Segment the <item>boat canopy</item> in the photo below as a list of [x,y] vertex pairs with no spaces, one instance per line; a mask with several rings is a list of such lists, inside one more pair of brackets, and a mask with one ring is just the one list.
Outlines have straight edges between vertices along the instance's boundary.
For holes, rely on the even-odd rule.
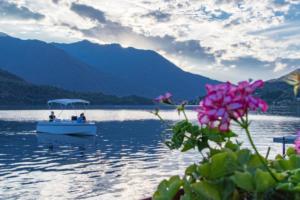
[[48,105],[53,104],[59,104],[67,106],[67,105],[72,104],[88,104],[91,102],[81,99],[53,99],[55,100],[50,100],[48,101]]

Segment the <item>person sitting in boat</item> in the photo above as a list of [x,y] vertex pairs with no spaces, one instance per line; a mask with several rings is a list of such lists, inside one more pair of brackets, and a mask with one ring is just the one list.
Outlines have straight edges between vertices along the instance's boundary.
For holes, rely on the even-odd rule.
[[51,111],[51,114],[49,116],[49,121],[52,122],[56,119],[56,117],[53,111]]
[[73,121],[77,121],[78,117],[76,116],[71,116],[71,120]]
[[81,113],[78,119],[76,120],[79,122],[86,122],[86,118],[84,114],[85,113]]

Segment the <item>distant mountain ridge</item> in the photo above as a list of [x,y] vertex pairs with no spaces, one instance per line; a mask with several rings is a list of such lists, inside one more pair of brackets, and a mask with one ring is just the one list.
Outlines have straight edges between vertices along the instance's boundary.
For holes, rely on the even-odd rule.
[[42,85],[50,85],[76,91],[95,92],[103,92],[108,94],[112,91],[126,96],[126,93],[122,94],[122,92],[127,87],[126,83],[120,85],[120,80],[101,72],[71,56],[64,51],[50,44],[36,40],[22,40],[11,37],[0,37],[0,69],[3,69],[20,77],[32,83]]
[[120,96],[136,95],[149,98],[153,98],[167,91],[172,92],[177,99],[192,99],[205,93],[205,84],[208,83],[214,84],[219,82],[202,76],[183,71],[175,65],[154,51],[129,48],[123,48],[119,45],[101,45],[85,41],[68,44],[47,43],[37,40],[23,40],[5,35],[0,33],[0,68],[18,76],[31,83],[39,85],[49,85],[62,88],[69,90],[83,92],[101,92],[108,94]]
[[64,50],[74,57],[105,73],[112,74],[131,84],[144,89],[139,95],[149,97],[153,97],[166,91],[170,91],[178,98],[182,99],[186,98],[190,99],[205,93],[205,89],[204,84],[209,83],[214,84],[219,82],[214,80],[198,75],[187,72],[184,71],[154,51],[148,50],[142,50],[129,47],[130,48],[122,48],[119,44],[101,45],[84,40],[79,42],[68,44],[62,44],[54,43],[54,45]]
[[300,69],[297,69],[287,74],[276,79],[272,79],[268,81],[265,82],[265,86],[257,92],[257,96],[258,95],[263,99],[270,103],[281,104],[279,103],[290,102],[295,102],[297,101],[295,95],[294,96],[293,86],[286,83],[286,80],[291,74],[296,73],[300,73]]
[[[265,81],[264,86],[263,88],[257,89],[255,95],[258,96],[264,100],[268,102],[267,103],[271,105],[274,104],[280,104],[278,105],[284,104],[295,103],[299,101],[300,91],[297,97],[295,97],[293,89],[293,86],[288,84],[286,80],[291,74],[296,73],[300,73],[300,68],[278,78]],[[202,100],[204,96],[199,96],[199,97],[193,100],[189,101],[189,104],[196,105],[198,105],[201,100]]]
[[105,95],[101,93],[93,93],[73,92],[49,86],[38,86],[27,82],[17,76],[2,70],[0,70],[0,106],[29,106],[46,105],[46,103],[49,99],[62,98],[81,98],[89,100],[94,105],[147,105],[152,104],[152,100],[135,96],[122,97],[118,97],[109,95]]
[[296,69],[290,72],[289,73],[282,76],[281,77],[269,80],[267,81],[270,82],[285,82],[291,74],[298,73],[300,73],[300,68]]

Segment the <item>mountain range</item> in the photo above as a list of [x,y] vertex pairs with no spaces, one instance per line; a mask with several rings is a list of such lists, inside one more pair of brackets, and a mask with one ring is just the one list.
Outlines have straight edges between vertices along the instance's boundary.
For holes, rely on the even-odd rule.
[[266,81],[264,86],[262,89],[258,90],[257,95],[269,103],[278,104],[280,104],[290,102],[296,102],[298,101],[294,93],[293,86],[286,83],[287,78],[292,74],[299,73],[300,73],[300,69],[297,69],[283,76],[276,79],[272,79],[268,81]]
[[131,48],[124,48],[116,44],[106,45],[102,45],[90,42],[86,40],[68,44],[48,43],[37,40],[23,40],[9,36],[4,34],[0,34],[0,68],[21,78],[30,83],[38,85],[47,85],[78,92],[101,92],[105,94],[121,96],[136,95],[149,98],[153,98],[167,91],[172,92],[176,99],[192,99],[205,94],[205,83],[218,83],[218,81],[184,71],[154,51]]
[[134,96],[122,97],[118,97],[110,95],[105,95],[101,93],[78,92],[74,92],[66,90],[51,86],[40,86],[29,83],[25,81],[21,78],[6,71],[0,70],[0,106],[27,106],[46,105],[47,100],[51,99],[62,98],[79,98],[88,99],[94,105],[101,105],[105,104],[112,105],[118,105],[122,104],[128,105],[139,104],[137,105],[153,104],[152,100],[140,97]]
[[[149,104],[151,99],[167,91],[171,92],[175,95],[175,99],[195,99],[205,95],[205,89],[204,85],[207,83],[214,84],[219,83],[218,81],[184,71],[154,51],[131,48],[124,48],[118,44],[102,45],[85,40],[73,43],[66,44],[60,43],[48,43],[37,40],[23,40],[0,33],[0,84],[1,82],[0,101],[2,104],[6,101],[12,104],[16,104],[21,102],[31,104],[39,102],[43,103],[49,98],[76,98],[83,97],[90,98],[98,104]],[[287,75],[279,78],[266,81],[265,87],[257,92],[258,95],[270,103],[286,101],[295,101],[292,87],[285,82]],[[299,70],[290,73],[300,72]],[[196,103],[199,101],[192,101]]]

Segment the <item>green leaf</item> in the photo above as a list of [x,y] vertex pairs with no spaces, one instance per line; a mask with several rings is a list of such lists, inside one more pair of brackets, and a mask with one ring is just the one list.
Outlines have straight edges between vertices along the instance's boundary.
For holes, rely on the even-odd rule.
[[252,174],[251,174],[248,172],[239,172],[237,171],[232,177],[232,179],[234,182],[238,187],[243,189],[249,192],[251,192],[255,190],[254,180]]
[[208,143],[208,139],[206,137],[202,137],[200,141],[199,139],[197,142],[198,151],[200,152],[204,149],[209,147]]
[[283,160],[278,160],[278,162],[280,166],[283,170],[292,170],[293,168],[292,164],[290,160],[286,160],[282,159]]
[[280,160],[284,159],[282,155],[281,154],[277,154],[275,158],[276,160]]
[[238,135],[230,130],[228,131],[224,133],[223,132],[223,137],[228,138],[235,137],[239,136]]
[[192,187],[193,189],[200,198],[198,199],[213,200],[221,200],[221,195],[219,191],[218,190],[217,186],[212,184],[205,181],[200,181],[202,182],[199,182],[192,184]]
[[292,183],[279,183],[276,188],[277,190],[281,190],[290,191],[293,187]]
[[282,159],[284,160],[278,160],[278,162],[282,169],[287,170],[291,170],[300,168],[300,156],[293,154],[288,157],[290,158],[286,160]]
[[300,181],[300,170],[299,172],[300,169],[296,169],[298,170],[293,170],[292,173],[293,173],[290,177],[289,181],[293,183],[298,184]]
[[191,165],[187,168],[186,168],[185,172],[185,176],[189,177],[189,180],[193,182],[195,182],[198,178],[199,180],[200,175],[198,171],[197,172],[197,167],[199,167],[195,164]]
[[257,169],[258,168],[264,168],[264,166],[261,162],[259,156],[255,154],[251,154],[253,155],[250,155],[250,158],[247,164],[247,168],[252,171]]
[[193,149],[196,145],[196,140],[190,139],[186,140],[183,144],[183,147],[181,151],[184,152],[189,151],[187,150]]
[[235,187],[236,189],[234,182],[229,178],[224,178],[220,183],[218,188],[220,193],[222,197],[222,200],[227,200],[232,199],[234,193]]
[[182,200],[194,200],[195,199],[192,195],[191,193],[184,193],[184,195],[179,199]]
[[210,149],[209,156],[210,157],[211,157],[222,152],[222,150],[218,149]]
[[292,191],[295,192],[299,193],[300,191],[300,183],[297,184],[297,185],[293,187]]
[[210,172],[211,170],[210,176],[212,179],[216,179],[222,177],[223,177],[233,172],[237,167],[237,160],[234,153],[230,152],[221,152],[223,153],[214,154],[216,155],[212,156],[210,166]]
[[163,180],[159,185],[157,190],[154,194],[153,196],[153,200],[172,200],[179,190],[182,185],[182,181],[179,176],[174,176],[167,180]]
[[195,164],[194,164],[190,165],[190,166],[186,168],[185,173],[185,175],[191,175],[196,172],[197,168],[197,165]]
[[182,181],[184,181],[183,186],[184,191],[184,195],[181,198],[181,200],[193,200],[197,198],[195,195],[195,193],[193,193],[193,188],[192,188],[190,183],[186,178]]
[[255,175],[255,181],[256,191],[259,192],[264,192],[270,189],[275,187],[276,186],[276,182],[271,175],[267,172],[260,170],[262,169],[257,169]]
[[206,127],[206,128],[203,129],[203,133],[208,139],[209,140],[213,141],[217,143],[223,142],[225,141],[224,137],[223,137],[221,132],[217,129],[216,128],[214,129]]
[[290,158],[291,155],[295,155],[296,153],[295,148],[291,147],[289,147],[286,152],[286,153]]
[[199,166],[197,171],[199,172],[200,176],[206,177],[206,178],[210,177],[210,165],[209,163],[205,163]]
[[229,140],[230,141],[226,142],[225,147],[232,150],[233,151],[237,151],[238,150],[240,146],[238,144],[234,144],[233,142]]
[[300,156],[296,155],[292,155],[290,156],[289,157],[290,161],[293,167],[293,169],[297,169],[300,168]]
[[241,165],[245,165],[249,160],[251,155],[251,151],[248,149],[243,149],[241,150],[240,150],[236,152],[237,156],[238,163]]
[[300,191],[300,169],[295,169],[297,170],[291,170],[287,173],[289,176],[287,182],[281,183],[280,182],[276,188],[276,189],[281,190],[292,192],[296,192],[299,193]]
[[192,137],[196,137],[200,135],[201,135],[201,128],[200,130],[199,126],[195,125],[190,126],[187,130],[192,136]]

